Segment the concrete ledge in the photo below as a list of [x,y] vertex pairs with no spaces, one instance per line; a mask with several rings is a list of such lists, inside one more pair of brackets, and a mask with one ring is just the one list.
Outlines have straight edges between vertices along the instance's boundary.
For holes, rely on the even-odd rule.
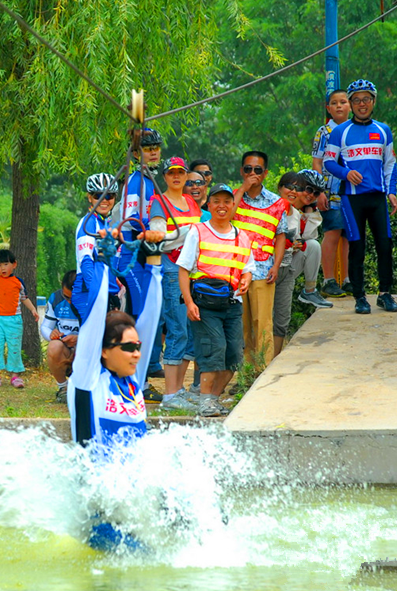
[[225,421],[225,426],[234,433],[255,438],[263,453],[269,454],[280,477],[308,482],[324,481],[345,483],[364,482],[395,484],[397,480],[397,373],[395,369],[397,354],[397,314],[390,314],[376,307],[375,296],[369,296],[373,314],[362,316],[354,313],[354,301],[351,297],[335,301],[333,310],[319,309],[301,328],[281,354],[267,368]]

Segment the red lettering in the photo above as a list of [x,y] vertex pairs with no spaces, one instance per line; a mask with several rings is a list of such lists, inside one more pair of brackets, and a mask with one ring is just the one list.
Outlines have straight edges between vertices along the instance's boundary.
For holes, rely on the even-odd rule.
[[78,250],[88,249],[93,250],[93,244],[89,243],[78,244]]
[[326,151],[325,154],[325,156],[335,158],[336,156],[336,152]]
[[356,151],[356,156],[364,155],[362,153],[362,148],[357,148]]
[[117,406],[114,400],[108,398],[106,408],[105,410],[110,412],[115,413],[117,412]]
[[348,149],[347,152],[347,154],[349,158],[353,158],[355,156],[355,152],[354,149]]

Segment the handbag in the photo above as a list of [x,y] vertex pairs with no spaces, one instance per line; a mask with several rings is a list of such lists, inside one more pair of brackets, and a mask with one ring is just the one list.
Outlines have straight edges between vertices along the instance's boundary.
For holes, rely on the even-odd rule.
[[208,277],[204,277],[191,282],[191,293],[194,303],[199,307],[218,311],[229,307],[234,292],[230,284],[224,280]]

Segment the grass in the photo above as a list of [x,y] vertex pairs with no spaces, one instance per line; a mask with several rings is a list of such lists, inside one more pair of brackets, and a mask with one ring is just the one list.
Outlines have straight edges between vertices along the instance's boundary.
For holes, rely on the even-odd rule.
[[57,402],[55,396],[57,389],[56,382],[46,369],[29,369],[22,375],[25,383],[25,388],[17,389],[10,385],[9,376],[6,371],[1,372],[2,385],[0,388],[0,417],[5,418],[69,418],[68,410],[66,405]]
[[[28,369],[24,372],[23,377],[25,384],[25,388],[17,389],[10,385],[10,378],[7,372],[4,371],[0,372],[2,383],[0,387],[0,418],[70,418],[67,405],[58,403],[56,399],[57,386],[55,381],[46,367],[38,369]],[[161,416],[165,417],[174,416],[189,416],[192,414],[182,410],[166,411],[159,409],[157,405],[147,404],[147,411],[149,416]],[[164,385],[164,380],[150,380],[162,392]]]

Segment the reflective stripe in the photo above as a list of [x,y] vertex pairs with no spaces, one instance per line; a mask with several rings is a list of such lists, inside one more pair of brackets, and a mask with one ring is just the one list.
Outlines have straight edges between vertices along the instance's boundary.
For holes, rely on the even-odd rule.
[[[200,217],[194,216],[188,217],[183,216],[185,217],[176,217],[174,218],[178,225],[185,225],[195,223],[199,223],[200,221]],[[172,218],[168,218],[167,221],[167,225],[169,226],[171,225],[175,227]]]
[[275,231],[270,231],[270,230],[254,224],[253,223],[238,221],[240,220],[233,220],[233,225],[239,228],[246,230],[251,231],[257,234],[260,234],[268,238],[273,239],[275,235]]
[[234,260],[217,258],[218,257],[211,257],[200,254],[199,257],[198,262],[205,263],[205,264],[229,267],[240,269],[244,269],[246,263],[243,261]]
[[[190,274],[190,278],[193,279],[198,279],[203,277],[207,277],[209,276],[204,273],[200,272],[195,272],[197,273]],[[216,274],[216,278],[226,280],[224,281],[230,282],[231,278],[232,279],[231,275],[227,275],[218,273]]]
[[217,243],[213,243],[201,241],[199,244],[199,248],[202,249],[221,252],[228,252],[245,255],[250,256],[250,249],[238,246],[232,245],[225,245]]
[[274,251],[274,246],[270,246],[266,245],[260,246],[257,242],[253,242],[252,245],[252,249],[259,249],[265,252],[273,253]]
[[253,218],[262,220],[274,225],[277,226],[280,220],[268,214],[258,210],[250,209],[245,209],[238,207],[236,211],[236,213]]

